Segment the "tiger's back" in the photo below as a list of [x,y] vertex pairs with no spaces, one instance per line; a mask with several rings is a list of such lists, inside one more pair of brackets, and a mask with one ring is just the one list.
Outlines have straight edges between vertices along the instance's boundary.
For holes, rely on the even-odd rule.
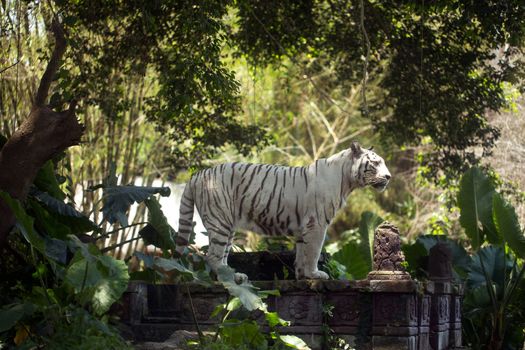
[[218,231],[229,234],[236,230],[248,230],[267,235],[276,235],[291,234],[302,229],[301,214],[304,210],[304,199],[308,186],[308,169],[304,167],[292,167],[264,164],[234,163],[226,163],[200,172],[194,175],[190,181],[194,193],[195,205],[207,230]]

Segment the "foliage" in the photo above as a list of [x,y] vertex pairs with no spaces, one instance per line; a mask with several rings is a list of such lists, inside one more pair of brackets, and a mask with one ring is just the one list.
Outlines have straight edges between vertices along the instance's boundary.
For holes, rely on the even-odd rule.
[[[525,317],[512,308],[513,303],[524,294],[524,290],[519,288],[524,284],[525,265],[523,261],[524,247],[524,233],[518,222],[514,207],[506,202],[499,193],[489,191],[487,196],[486,186],[476,186],[489,182],[489,178],[478,169],[474,168],[465,173],[461,183],[460,193],[467,193],[469,201],[460,201],[461,222],[466,230],[471,229],[472,225],[465,225],[473,215],[475,218],[474,223],[477,230],[475,238],[481,239],[485,236],[490,245],[480,248],[481,242],[477,241],[473,246],[476,250],[467,280],[469,291],[466,298],[466,314],[471,332],[466,332],[470,337],[469,341],[478,348],[486,347],[493,349],[504,347],[518,347],[522,345],[524,337],[523,333],[519,334],[525,324]],[[477,199],[486,196],[484,204],[480,206]],[[485,327],[487,332],[478,334],[478,327]],[[495,235],[487,234],[495,227]],[[487,212],[488,204],[492,210]]]
[[463,246],[444,235],[421,235],[414,243],[405,245],[402,247],[407,264],[408,264],[407,269],[411,276],[422,279],[428,278],[427,272],[428,270],[428,258],[431,248],[433,247],[439,242],[446,244],[452,255],[453,272],[455,277],[458,281],[462,281],[466,278],[470,268],[471,258]]
[[[82,243],[74,234],[62,239],[51,238],[46,232],[37,231],[34,225],[35,219],[30,216],[19,202],[1,191],[0,195],[13,211],[17,220],[17,230],[25,238],[32,257],[28,262],[34,270],[33,277],[40,283],[26,286],[14,283],[8,279],[2,282],[3,298],[11,297],[10,304],[0,311],[0,332],[4,336],[15,333],[14,342],[18,345],[26,347],[46,345],[55,348],[64,348],[68,341],[62,341],[63,334],[73,333],[66,338],[72,339],[73,334],[84,340],[83,346],[101,349],[107,347],[116,349],[127,348],[126,344],[114,329],[97,318],[106,314],[112,304],[118,300],[127,287],[129,278],[126,263],[102,254],[95,245]],[[68,254],[73,254],[73,258],[67,259]]]
[[[64,202],[64,196],[53,171],[46,165],[38,176],[47,181],[36,181],[25,206],[19,201],[0,191],[0,198],[10,207],[16,218],[15,228],[9,237],[7,254],[3,254],[1,267],[3,279],[0,285],[2,305],[6,305],[0,313],[0,337],[9,344],[14,343],[23,347],[42,346],[53,348],[65,348],[72,345],[62,338],[66,334],[72,334],[65,337],[77,342],[81,339],[83,348],[103,349],[101,348],[122,349],[129,347],[115,329],[107,323],[111,318],[108,311],[128,287],[129,277],[127,263],[102,253],[116,246],[99,249],[95,244],[98,238],[110,236],[119,230],[106,233],[71,205]],[[165,247],[166,242],[172,242],[171,234],[172,230],[167,224],[158,204],[151,196],[155,193],[167,194],[164,188],[117,186],[107,183],[98,186],[110,200],[105,209],[104,221],[124,215],[134,201],[148,201],[148,206],[151,210],[149,240]]]
[[505,201],[500,193],[495,191],[493,181],[479,169],[473,167],[463,175],[458,195],[458,202],[461,214],[460,222],[470,240],[474,254],[469,257],[462,246],[451,240],[441,236],[421,236],[415,243],[404,248],[410,271],[421,278],[426,277],[422,272],[428,263],[429,249],[439,241],[446,243],[452,252],[454,270],[456,278],[465,283],[466,288],[463,309],[463,327],[464,339],[474,349],[517,349],[521,347],[525,338],[523,331],[525,324],[525,315],[522,311],[522,301],[525,295],[525,265],[523,261],[523,249],[524,233],[517,220],[514,207]]
[[[309,76],[330,62],[335,71],[340,85],[349,87],[362,81],[363,56],[370,57],[366,63],[374,75],[380,75],[378,88],[366,93],[371,103],[361,105],[384,136],[399,145],[418,145],[430,136],[429,150],[421,158],[427,166],[425,174],[437,180],[438,169],[450,175],[458,175],[477,160],[471,146],[478,146],[488,153],[500,133],[488,124],[485,115],[486,109],[499,110],[507,105],[502,82],[507,81],[519,82],[517,77],[523,76],[523,66],[511,64],[513,57],[522,48],[525,30],[520,22],[525,10],[518,1],[488,1],[480,4],[459,0],[450,0],[427,3],[416,2],[366,1],[359,3],[348,1],[299,1],[269,1],[245,0],[239,2],[239,29],[235,36],[241,51],[257,62],[277,62],[283,55],[301,64],[301,54],[316,58],[310,66]],[[370,51],[367,55],[361,19],[370,43]],[[507,44],[509,49],[495,53]],[[359,17],[363,5],[364,18]]]
[[[277,313],[268,311],[267,305],[263,300],[270,295],[279,296],[279,291],[275,290],[263,291],[259,290],[249,282],[245,281],[238,285],[235,281],[235,271],[226,265],[219,269],[217,277],[219,283],[228,291],[230,296],[227,302],[218,305],[209,317],[220,317],[215,334],[211,336],[205,336],[200,330],[198,323],[194,320],[199,336],[199,342],[189,342],[191,348],[211,350],[216,349],[309,349],[300,338],[289,335],[281,335],[278,330],[279,327],[291,325],[289,321],[282,320]],[[203,260],[200,256],[193,254],[184,256],[180,259],[168,259],[159,257],[153,258],[137,252],[136,256],[143,261],[146,269],[151,268],[161,272],[165,279],[174,280],[180,282],[193,282],[208,287],[212,286],[212,282],[207,265],[202,264]],[[262,313],[270,332],[264,332],[254,318],[258,313]],[[191,293],[187,290],[188,296],[191,301]]]
[[[95,6],[85,1],[74,2],[56,1],[57,11],[64,13],[64,23],[69,31],[69,38],[72,50],[62,71],[69,73],[60,76],[59,85],[60,89],[52,102],[61,103],[70,96],[74,96],[99,107],[109,119],[117,119],[121,117],[131,101],[123,93],[124,75],[132,75],[139,78],[147,73],[154,76],[157,86],[156,93],[148,98],[144,107],[149,119],[155,122],[158,130],[172,142],[166,149],[173,159],[169,164],[178,166],[198,164],[213,154],[217,148],[227,143],[235,145],[240,152],[246,153],[264,137],[264,132],[255,125],[243,125],[235,117],[239,110],[239,86],[232,71],[225,65],[222,55],[226,40],[227,25],[222,19],[227,13],[230,1],[209,3],[178,1],[163,3],[148,2],[139,4],[110,1]],[[75,69],[80,60],[83,66],[82,70]],[[108,77],[112,84],[107,85]]]
[[382,223],[383,219],[370,212],[362,213],[358,231],[359,240],[351,240],[345,243],[338,251],[333,254],[332,259],[343,266],[347,279],[361,279],[366,278],[367,274],[372,270],[374,232],[378,225]]

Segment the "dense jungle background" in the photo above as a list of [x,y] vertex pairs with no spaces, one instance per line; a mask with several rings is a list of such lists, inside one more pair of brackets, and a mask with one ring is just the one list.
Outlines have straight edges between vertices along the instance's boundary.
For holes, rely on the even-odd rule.
[[[431,245],[444,240],[453,248],[456,277],[467,285],[464,312],[464,340],[473,349],[522,349],[525,326],[524,234],[525,212],[525,132],[524,90],[525,2],[517,0],[485,1],[284,0],[164,1],[2,0],[0,6],[0,283],[0,348],[131,348],[118,334],[118,321],[109,312],[131,279],[209,281],[203,261],[176,261],[171,258],[177,228],[169,225],[173,212],[163,211],[158,201],[179,201],[168,189],[185,182],[198,169],[225,162],[242,161],[303,166],[347,148],[354,139],[383,156],[394,178],[384,194],[368,189],[356,190],[330,227],[325,248],[333,257],[327,268],[332,278],[363,279],[371,268],[368,236],[383,219],[399,226],[410,273],[424,280],[422,265]],[[235,251],[280,250],[293,247],[291,240],[272,240],[242,232],[237,234]],[[197,348],[243,347],[228,345],[228,327],[221,327],[212,343],[202,339]],[[267,348],[301,348],[277,333],[265,338]]]

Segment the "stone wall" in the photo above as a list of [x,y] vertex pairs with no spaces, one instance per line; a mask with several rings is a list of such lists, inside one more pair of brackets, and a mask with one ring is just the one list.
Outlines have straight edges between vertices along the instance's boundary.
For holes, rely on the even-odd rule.
[[[277,311],[281,318],[290,321],[292,326],[280,329],[281,334],[292,334],[300,336],[313,349],[329,349],[328,342],[334,338],[341,338],[357,349],[390,349],[394,350],[411,349],[453,349],[461,346],[461,309],[462,287],[453,282],[450,261],[450,253],[445,246],[439,244],[431,250],[429,261],[429,280],[424,282],[415,281],[402,269],[403,261],[397,229],[386,222],[377,229],[374,247],[374,270],[369,275],[368,279],[359,281],[280,280],[252,282],[262,290],[279,289],[281,296],[269,296],[266,301],[270,311]],[[123,321],[129,325],[132,337],[137,341],[154,341],[161,342],[169,338],[176,330],[194,330],[194,322],[190,302],[194,305],[196,319],[202,329],[212,329],[218,320],[210,316],[215,306],[226,301],[228,297],[227,291],[218,284],[208,289],[196,284],[178,285],[155,285],[143,283],[132,283],[125,294],[121,316]],[[264,324],[261,312],[246,315]]]

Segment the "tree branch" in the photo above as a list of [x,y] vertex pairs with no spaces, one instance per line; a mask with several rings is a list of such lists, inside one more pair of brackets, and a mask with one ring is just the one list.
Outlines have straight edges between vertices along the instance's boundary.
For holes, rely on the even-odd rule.
[[66,42],[63,30],[61,26],[58,22],[58,20],[54,19],[51,26],[55,39],[55,47],[52,54],[51,58],[41,79],[39,87],[35,98],[34,107],[39,107],[44,106],[49,92],[49,89],[55,75],[55,74],[59,67],[61,59],[65,51],[66,47]]

